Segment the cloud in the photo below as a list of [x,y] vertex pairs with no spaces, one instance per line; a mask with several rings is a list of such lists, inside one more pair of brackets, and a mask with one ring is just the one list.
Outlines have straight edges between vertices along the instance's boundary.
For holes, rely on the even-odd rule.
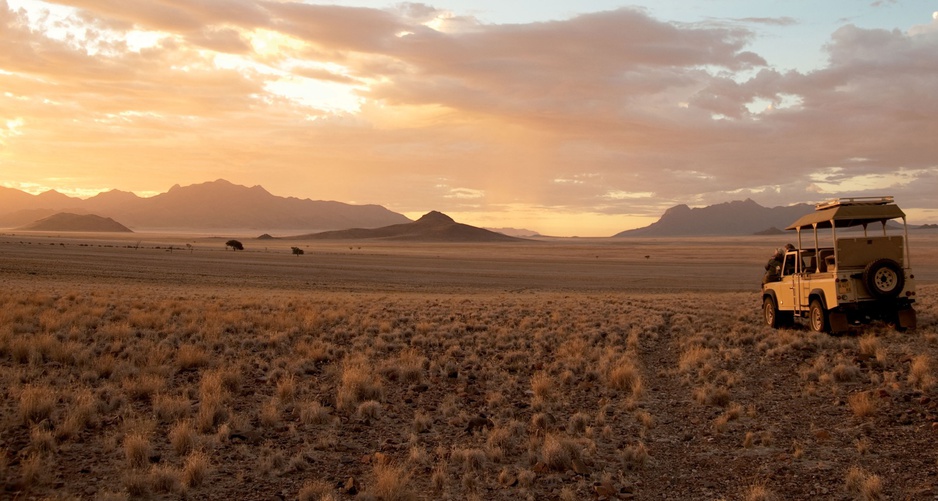
[[[287,195],[380,203],[404,212],[454,208],[492,213],[501,206],[554,207],[563,213],[653,215],[676,203],[715,203],[748,196],[768,205],[804,201],[833,188],[855,193],[890,188],[928,208],[936,205],[925,193],[936,176],[938,114],[938,31],[935,23],[902,31],[843,26],[829,36],[826,65],[811,72],[780,72],[750,47],[761,25],[790,26],[792,18],[750,18],[696,25],[665,22],[634,8],[584,14],[564,20],[508,25],[489,24],[423,4],[407,3],[385,10],[258,0],[93,0],[68,0],[42,5],[68,19],[53,26],[36,12],[16,11],[0,1],[0,124],[18,123],[2,128],[4,175],[23,183],[40,171],[78,183],[143,191],[222,177]],[[148,40],[138,45],[124,41],[132,35]]]

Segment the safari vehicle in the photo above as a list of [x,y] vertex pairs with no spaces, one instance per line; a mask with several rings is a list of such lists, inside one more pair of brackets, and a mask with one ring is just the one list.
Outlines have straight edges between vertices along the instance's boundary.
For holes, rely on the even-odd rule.
[[[899,330],[916,327],[916,316],[912,306],[915,301],[914,276],[911,269],[908,245],[908,230],[904,214],[894,202],[893,197],[871,197],[839,198],[816,204],[816,211],[805,215],[785,229],[797,231],[798,247],[785,253],[778,280],[762,285],[763,313],[766,324],[773,328],[791,325],[795,317],[806,318],[811,329],[820,332],[844,332],[852,325],[877,319],[892,323]],[[895,219],[902,220],[901,236],[895,228],[887,223]],[[803,233],[813,232],[813,242],[803,243]]]

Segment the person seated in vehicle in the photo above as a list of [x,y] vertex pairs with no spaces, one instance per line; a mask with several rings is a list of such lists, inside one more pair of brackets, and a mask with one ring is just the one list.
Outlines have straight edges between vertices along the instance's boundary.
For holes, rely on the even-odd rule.
[[762,283],[765,284],[771,282],[780,281],[780,276],[781,268],[784,256],[784,252],[783,248],[777,248],[765,266],[765,272]]
[[782,248],[777,248],[765,266],[766,271],[763,278],[763,284],[780,280],[782,264],[784,260],[785,253],[794,249],[793,245],[789,243]]

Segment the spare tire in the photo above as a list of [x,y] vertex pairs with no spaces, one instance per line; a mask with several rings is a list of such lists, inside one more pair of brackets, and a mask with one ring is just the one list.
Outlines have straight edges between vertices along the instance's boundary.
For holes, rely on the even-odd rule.
[[868,264],[864,270],[863,275],[863,280],[870,294],[876,298],[881,299],[889,299],[897,297],[904,287],[904,272],[900,265],[894,260],[885,258],[876,260]]

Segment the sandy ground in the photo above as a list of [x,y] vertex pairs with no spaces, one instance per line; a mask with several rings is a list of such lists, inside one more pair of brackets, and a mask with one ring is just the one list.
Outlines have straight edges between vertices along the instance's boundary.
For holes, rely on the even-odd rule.
[[[758,286],[768,254],[785,240],[765,237],[714,239],[546,240],[522,244],[450,245],[243,240],[246,251],[225,250],[225,238],[163,236],[0,234],[0,283],[4,316],[0,317],[0,392],[7,397],[0,410],[0,497],[114,499],[130,497],[220,499],[935,499],[938,494],[938,384],[938,237],[913,237],[913,263],[919,288],[919,329],[901,334],[878,322],[836,338],[801,328],[775,331],[762,326]],[[232,370],[217,417],[196,431],[192,449],[178,449],[170,436],[182,424],[199,421],[211,398],[203,389],[211,373]],[[377,388],[343,404],[353,365]],[[46,387],[53,400],[48,411],[24,415],[28,393]],[[74,431],[68,425],[81,395],[90,395],[92,416]],[[207,457],[206,481],[194,481],[187,472],[193,449]],[[135,436],[146,436],[149,454],[137,462],[130,444]],[[184,402],[179,412],[168,412],[170,398]],[[291,255],[294,244],[306,254]]]

